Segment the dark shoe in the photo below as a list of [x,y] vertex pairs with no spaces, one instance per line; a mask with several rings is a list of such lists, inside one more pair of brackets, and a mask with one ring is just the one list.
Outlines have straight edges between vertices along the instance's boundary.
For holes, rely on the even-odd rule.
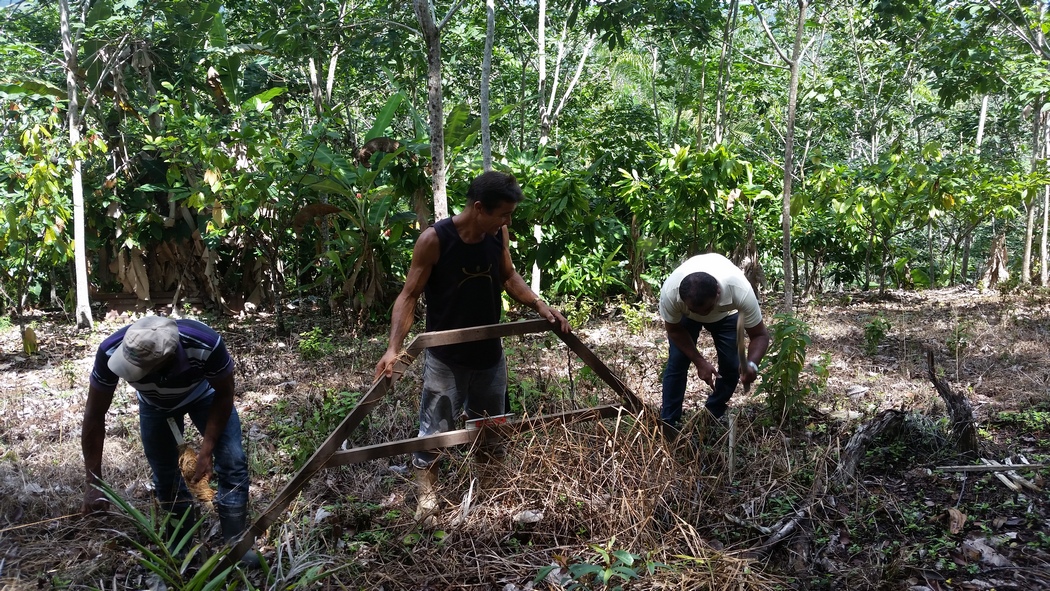
[[[220,506],[218,508],[219,519],[223,538],[228,544],[237,541],[245,531],[247,524],[247,511],[245,507],[229,508],[224,508]],[[240,564],[249,568],[259,568],[261,564],[258,554],[254,550],[250,549],[240,558]]]
[[414,455],[411,463],[413,468],[417,470],[428,470],[434,465],[435,461],[429,461],[425,458],[421,457],[418,455]]

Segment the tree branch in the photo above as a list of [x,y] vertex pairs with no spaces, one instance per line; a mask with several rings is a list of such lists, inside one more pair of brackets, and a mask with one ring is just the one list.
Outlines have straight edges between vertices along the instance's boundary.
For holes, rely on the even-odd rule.
[[755,6],[757,15],[761,25],[767,37],[770,41],[774,49],[784,62],[790,64],[791,61],[779,45],[772,33],[763,15],[762,15],[760,7],[756,4]]
[[762,61],[749,55],[741,50],[737,50],[739,54],[746,59],[758,65],[767,67],[787,70],[789,67],[785,65],[777,64],[770,63]]
[[440,32],[449,21],[454,14],[458,11],[463,4],[464,0],[458,0],[456,4],[452,7],[437,27]]
[[592,34],[587,41],[573,77],[570,82],[557,107],[552,116],[552,120],[556,120],[564,107],[569,96],[570,96],[580,77],[586,61],[596,41],[596,36]]

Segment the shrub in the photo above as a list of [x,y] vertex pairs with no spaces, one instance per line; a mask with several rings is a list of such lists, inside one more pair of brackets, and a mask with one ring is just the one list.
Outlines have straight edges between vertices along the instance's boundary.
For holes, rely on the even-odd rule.
[[772,342],[769,356],[764,364],[763,379],[757,392],[766,394],[769,409],[783,424],[803,414],[808,406],[806,401],[821,390],[827,378],[826,366],[828,359],[823,360],[824,365],[817,364],[813,370],[815,375],[812,379],[804,380],[804,376],[807,347],[811,344],[808,325],[803,321],[790,314],[778,314],[773,318],[777,321],[771,326]]
[[316,326],[309,331],[300,334],[301,339],[298,344],[299,353],[303,360],[315,360],[323,358],[330,355],[335,352],[336,347],[332,342],[331,337],[322,334],[320,327]]
[[892,326],[881,314],[871,319],[864,327],[865,351],[868,355],[875,355],[879,346]]

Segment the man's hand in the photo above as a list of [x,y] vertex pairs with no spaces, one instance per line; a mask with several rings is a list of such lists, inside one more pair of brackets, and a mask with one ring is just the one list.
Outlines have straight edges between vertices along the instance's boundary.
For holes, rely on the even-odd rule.
[[696,364],[697,371],[699,378],[713,388],[714,388],[714,382],[715,378],[721,378],[720,374],[718,374],[714,366],[704,359],[702,359]]
[[197,455],[195,472],[191,480],[191,484],[195,484],[203,479],[206,482],[210,481],[213,471],[213,461],[210,453],[205,454],[203,451]]
[[558,324],[560,331],[564,333],[571,332],[571,327],[567,319],[557,310],[547,305],[545,301],[539,300],[537,303],[537,311],[541,317],[546,319],[552,324]]
[[84,497],[81,512],[85,516],[95,513],[108,510],[110,505],[109,499],[105,497],[104,493],[96,487],[94,483],[88,481],[85,485]]
[[757,379],[758,374],[757,369],[757,365],[750,361],[746,361],[739,369],[741,381],[745,388],[749,388],[752,383]]
[[377,364],[374,376],[374,381],[380,379],[381,377],[392,378],[394,369],[398,356],[398,352],[388,350],[383,356]]

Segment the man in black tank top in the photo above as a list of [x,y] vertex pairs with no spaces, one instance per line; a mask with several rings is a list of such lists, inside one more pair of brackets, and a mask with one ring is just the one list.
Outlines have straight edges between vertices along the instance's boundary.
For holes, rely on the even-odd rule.
[[[416,305],[421,294],[426,293],[426,331],[438,331],[499,323],[501,312],[501,293],[504,289],[516,301],[530,307],[563,331],[570,331],[569,323],[561,313],[547,305],[526,283],[513,266],[508,247],[510,217],[524,195],[513,175],[491,171],[476,177],[468,189],[466,208],[461,213],[440,221],[423,232],[416,242],[406,282],[393,307],[389,346],[375,368],[375,377],[392,376],[395,362],[413,322]],[[425,351],[419,437],[452,430],[463,411],[470,418],[505,414],[507,378],[506,362],[499,338],[432,348]],[[433,452],[417,452],[413,458],[413,466],[422,470],[429,469],[438,456]]]

